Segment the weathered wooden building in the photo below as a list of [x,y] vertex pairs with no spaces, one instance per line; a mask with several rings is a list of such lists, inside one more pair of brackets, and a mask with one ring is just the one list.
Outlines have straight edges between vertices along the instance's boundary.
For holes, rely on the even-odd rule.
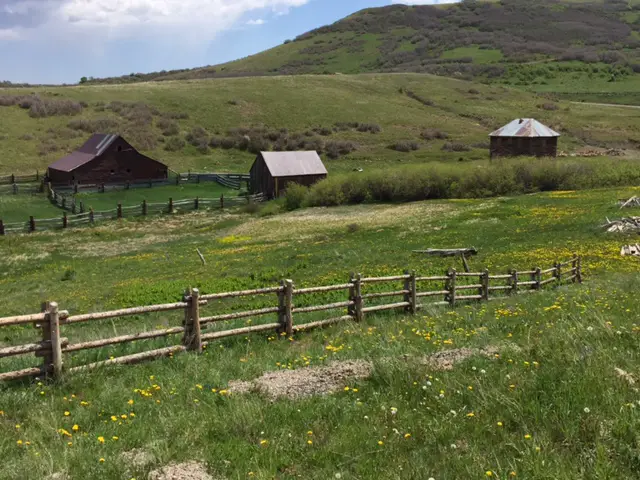
[[490,154],[491,158],[503,156],[545,156],[556,157],[559,133],[546,126],[534,119],[530,118],[523,118],[514,120],[508,124],[490,134]]
[[47,173],[48,181],[55,185],[92,184],[101,184],[135,182],[150,180],[166,179],[168,174],[167,166],[140,153],[119,135],[109,134],[93,134],[82,146],[72,153],[50,165]]
[[316,151],[295,151],[291,152],[260,152],[251,168],[249,185],[251,192],[255,194],[262,193],[268,198],[276,198],[283,194],[289,184],[294,183],[306,186],[310,186],[327,177],[327,171],[322,161]]

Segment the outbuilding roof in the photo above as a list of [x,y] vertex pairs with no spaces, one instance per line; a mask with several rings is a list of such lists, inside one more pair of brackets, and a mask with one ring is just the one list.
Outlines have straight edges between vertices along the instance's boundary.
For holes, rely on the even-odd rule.
[[294,151],[290,152],[262,152],[260,153],[273,177],[282,177],[308,175],[320,175],[328,173],[321,159],[316,151]]
[[491,133],[489,136],[494,137],[560,137],[559,133],[544,125],[538,121],[532,118],[522,118],[520,119],[516,119],[499,129]]
[[60,171],[70,172],[99,156],[119,137],[119,135],[109,134],[93,134],[80,148],[50,165],[49,168]]

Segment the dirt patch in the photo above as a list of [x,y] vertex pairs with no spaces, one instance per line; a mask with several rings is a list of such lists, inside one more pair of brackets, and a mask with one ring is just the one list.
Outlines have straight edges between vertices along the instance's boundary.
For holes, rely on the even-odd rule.
[[57,472],[45,477],[45,480],[70,480],[70,479],[69,475],[65,472]]
[[498,348],[489,346],[481,349],[469,348],[452,349],[438,352],[428,357],[424,357],[421,362],[424,364],[430,366],[436,370],[448,371],[453,370],[455,365],[473,356],[479,355],[483,355],[487,357],[492,357],[499,351]]
[[179,464],[171,464],[153,471],[149,473],[148,480],[221,480],[220,478],[216,479],[208,473],[205,466],[201,463],[192,461]]
[[323,367],[312,367],[295,370],[285,370],[267,373],[252,381],[232,381],[229,385],[229,391],[233,393],[245,393],[254,392],[261,393],[271,398],[285,397],[293,399],[316,395],[322,395],[332,393],[342,389],[348,380],[366,378],[371,375],[373,367],[371,363],[363,360],[353,360],[355,361],[333,362]]
[[129,466],[135,469],[143,468],[151,464],[155,461],[154,455],[142,449],[134,449],[129,451],[124,452],[120,455],[123,462]]

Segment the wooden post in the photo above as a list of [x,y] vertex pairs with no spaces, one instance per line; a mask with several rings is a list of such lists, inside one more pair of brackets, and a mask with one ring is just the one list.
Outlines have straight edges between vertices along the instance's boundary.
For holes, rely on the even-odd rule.
[[94,213],[93,208],[90,208],[89,216],[89,220],[90,224],[93,224],[94,222]]
[[542,279],[541,269],[542,268],[538,267],[535,270],[535,272],[534,277],[536,282],[535,287],[536,290],[540,290],[542,287],[541,283]]
[[[537,282],[536,268],[534,267],[532,267],[531,271],[534,272],[530,275],[532,283],[533,282]],[[535,283],[533,283],[530,287],[531,290],[533,290],[537,289],[537,284]]]
[[50,348],[49,353],[44,356],[44,370],[47,374],[51,374],[55,380],[59,378],[62,372],[62,353],[60,335],[58,304],[52,301],[48,306],[46,317],[47,321],[43,325],[43,342],[50,344]]
[[405,307],[405,311],[414,314],[417,312],[417,285],[415,271],[406,270],[404,275],[409,275],[409,278],[405,279],[404,284],[404,290],[408,292],[404,294],[404,301],[410,304],[408,307]]
[[66,210],[64,213],[63,211],[62,225],[63,229],[66,229],[68,225],[68,220]]
[[14,183],[12,186],[13,192],[13,194],[17,194],[18,192],[18,185]]
[[188,305],[185,309],[185,325],[184,344],[188,350],[200,353],[202,352],[202,346],[201,331],[199,307],[199,289],[192,289],[188,299]]
[[39,172],[40,171],[36,170],[36,181],[39,181]]
[[572,283],[576,283],[578,273],[577,275],[578,268],[577,270],[577,258],[575,254],[573,254],[574,259],[572,261],[572,276],[574,276],[573,280],[572,278]]
[[34,232],[36,230],[36,226],[34,217],[30,215],[29,220],[29,230],[30,232]]
[[173,213],[173,201],[172,197],[169,198],[168,207],[168,213]]
[[11,176],[11,182],[9,183],[15,184],[15,176],[13,173]]
[[122,205],[123,204],[119,203],[117,205],[117,217],[118,219],[122,219]]
[[62,208],[65,209],[66,209],[66,197],[64,196],[62,196]]
[[482,286],[481,291],[482,300],[487,301],[489,300],[489,287],[490,285],[489,270],[487,269],[486,268],[481,276],[481,282]]
[[74,193],[76,193],[77,195],[78,191],[78,184],[77,181],[74,185]]
[[196,197],[194,201],[194,210],[199,210],[199,197]]
[[71,210],[72,214],[76,214],[76,201],[75,196],[72,200]]
[[176,178],[176,185],[179,185],[180,183],[180,175],[177,175]]
[[81,214],[85,212],[85,210],[83,202],[81,200],[80,205],[80,212]]
[[145,216],[147,215],[147,202],[145,198],[142,203],[142,215]]
[[446,288],[449,291],[448,296],[448,300],[451,307],[455,307],[456,293],[456,270],[452,267],[447,273],[448,278]]
[[293,288],[294,290],[293,280],[287,279],[284,283],[285,290],[284,293],[285,314],[284,321],[284,330],[287,336],[291,336],[293,333],[293,318],[292,314],[293,304]]
[[510,273],[511,273],[511,277],[510,281],[511,287],[510,293],[513,294],[517,294],[518,290],[518,274],[517,270],[513,269]]
[[224,194],[221,194],[220,199],[220,208],[223,209],[224,209]]
[[556,262],[554,266],[555,267],[555,271],[554,275],[557,281],[557,285],[561,283],[561,264],[557,262]]
[[130,189],[130,182],[128,181],[126,181],[125,185],[125,189],[128,190]]
[[[582,276],[581,261],[581,257],[577,255],[576,266],[576,279],[577,283],[582,283]],[[1,222],[0,220],[0,224],[1,226]]]
[[99,193],[104,193],[105,191],[105,185],[106,184],[102,183],[99,188]]
[[197,184],[200,184],[200,174],[197,174],[196,181]]
[[5,235],[5,231],[4,224],[2,219],[0,219],[0,235]]
[[355,304],[349,308],[349,315],[351,315],[355,321],[360,322],[363,320],[363,303],[361,287],[361,273],[355,274],[352,273],[350,276],[350,282],[352,285],[349,290],[349,301]]

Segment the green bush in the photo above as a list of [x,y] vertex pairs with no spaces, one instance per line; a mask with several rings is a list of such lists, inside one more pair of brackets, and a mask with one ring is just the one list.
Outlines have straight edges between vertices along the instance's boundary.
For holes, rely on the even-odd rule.
[[[333,176],[316,184],[309,189],[298,187],[292,195],[292,206],[330,206],[371,202],[399,202],[454,198],[478,198],[559,190],[569,190],[631,185],[636,185],[640,180],[640,171],[635,160],[601,158],[573,160],[541,158],[509,158],[496,161],[479,163],[474,166],[462,164],[430,164],[400,168],[392,171],[382,170]],[[306,196],[301,198],[303,192]]]
[[302,207],[305,200],[308,194],[309,188],[298,184],[291,184],[287,186],[285,201],[285,206],[286,210],[294,210]]

